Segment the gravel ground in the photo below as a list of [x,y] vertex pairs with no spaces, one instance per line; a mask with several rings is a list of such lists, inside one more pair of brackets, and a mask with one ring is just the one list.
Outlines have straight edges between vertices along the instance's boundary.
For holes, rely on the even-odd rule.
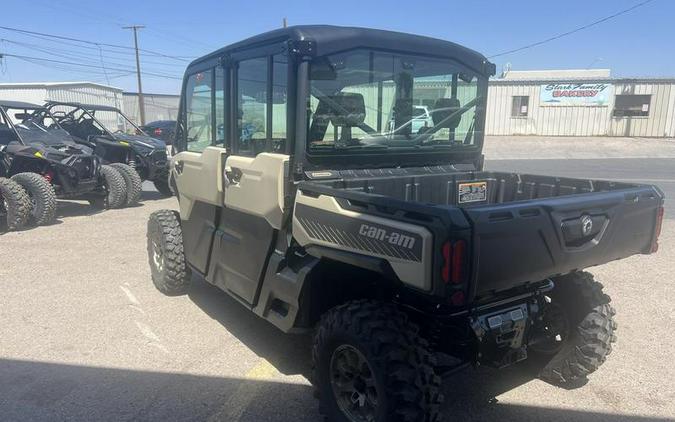
[[[89,206],[76,202],[62,202],[57,224],[0,236],[0,377],[0,420],[149,420],[318,421],[317,407],[307,380],[308,338],[282,334],[216,289],[198,281],[188,296],[165,298],[151,284],[145,247],[145,227],[148,215],[156,209],[176,207],[175,199],[159,199],[154,191],[144,191],[144,204],[135,208],[90,214]],[[638,256],[592,269],[614,299],[619,325],[619,339],[608,361],[583,388],[567,391],[528,377],[521,366],[498,371],[484,369],[457,374],[444,383],[446,402],[444,413],[452,420],[496,421],[501,420],[536,421],[650,421],[675,420],[675,371],[672,359],[675,334],[668,329],[675,321],[673,267],[675,260],[675,220],[665,221],[659,254]]]

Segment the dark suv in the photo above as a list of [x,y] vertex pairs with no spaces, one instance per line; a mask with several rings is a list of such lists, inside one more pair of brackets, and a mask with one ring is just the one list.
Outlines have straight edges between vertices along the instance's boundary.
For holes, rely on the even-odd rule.
[[141,130],[145,133],[150,135],[155,138],[163,140],[167,145],[172,145],[175,134],[176,120],[160,120],[158,121],[150,122],[145,125],[141,126]]

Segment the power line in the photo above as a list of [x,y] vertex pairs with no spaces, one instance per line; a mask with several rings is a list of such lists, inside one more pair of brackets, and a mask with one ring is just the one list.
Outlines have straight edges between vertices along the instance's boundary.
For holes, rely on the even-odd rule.
[[635,5],[611,15],[603,18],[586,25],[577,28],[567,32],[556,35],[547,39],[510,50],[489,56],[487,58],[492,58],[514,53],[541,45],[564,37],[589,28],[610,20],[624,14],[628,13],[653,1],[654,0],[645,0]]
[[[38,61],[59,64],[63,64],[67,65],[84,67],[86,68],[99,69],[103,70],[103,67],[96,65],[85,64],[66,61],[55,60],[38,57],[34,57],[28,56],[18,55],[7,53],[1,53],[5,57],[12,57],[20,59]],[[144,72],[145,75],[171,79],[182,80],[182,78],[163,74]],[[121,68],[107,67],[106,70],[134,73],[134,70],[127,69]]]
[[[57,35],[38,32],[25,30],[3,26],[0,26],[0,29],[17,32],[19,33],[35,35],[57,39],[82,43],[97,46],[103,46],[128,50],[135,50],[131,47],[122,45],[105,43],[91,41]],[[152,55],[183,61],[188,61],[191,59],[187,57],[174,56],[168,55],[154,51],[145,49],[140,49],[138,50]]]

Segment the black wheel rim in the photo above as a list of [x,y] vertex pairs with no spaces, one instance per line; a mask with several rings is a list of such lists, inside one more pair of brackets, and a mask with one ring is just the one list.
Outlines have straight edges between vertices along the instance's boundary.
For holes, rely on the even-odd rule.
[[341,345],[334,351],[330,361],[329,374],[331,386],[337,405],[345,416],[352,422],[370,422],[376,419],[378,400],[378,391],[374,373],[363,353],[351,345]]

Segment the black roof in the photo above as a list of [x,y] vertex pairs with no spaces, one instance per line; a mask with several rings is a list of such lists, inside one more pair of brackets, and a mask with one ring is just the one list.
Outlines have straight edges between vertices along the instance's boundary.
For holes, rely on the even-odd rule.
[[113,106],[101,105],[91,104],[87,104],[76,102],[67,102],[53,101],[49,101],[46,105],[59,105],[68,106],[76,108],[81,108],[87,110],[115,111],[117,112],[121,111],[119,109]]
[[267,32],[235,43],[220,49],[194,61],[190,65],[196,64],[213,57],[235,52],[245,49],[277,42],[289,41],[313,41],[316,46],[315,54],[319,56],[361,47],[383,49],[429,55],[454,59],[481,73],[490,75],[494,74],[494,66],[480,53],[452,42],[429,37],[384,30],[353,27],[345,27],[325,25],[309,25],[305,26],[293,26]]
[[6,108],[27,109],[42,109],[45,107],[44,106],[31,103],[16,101],[10,101],[0,100],[0,107]]

